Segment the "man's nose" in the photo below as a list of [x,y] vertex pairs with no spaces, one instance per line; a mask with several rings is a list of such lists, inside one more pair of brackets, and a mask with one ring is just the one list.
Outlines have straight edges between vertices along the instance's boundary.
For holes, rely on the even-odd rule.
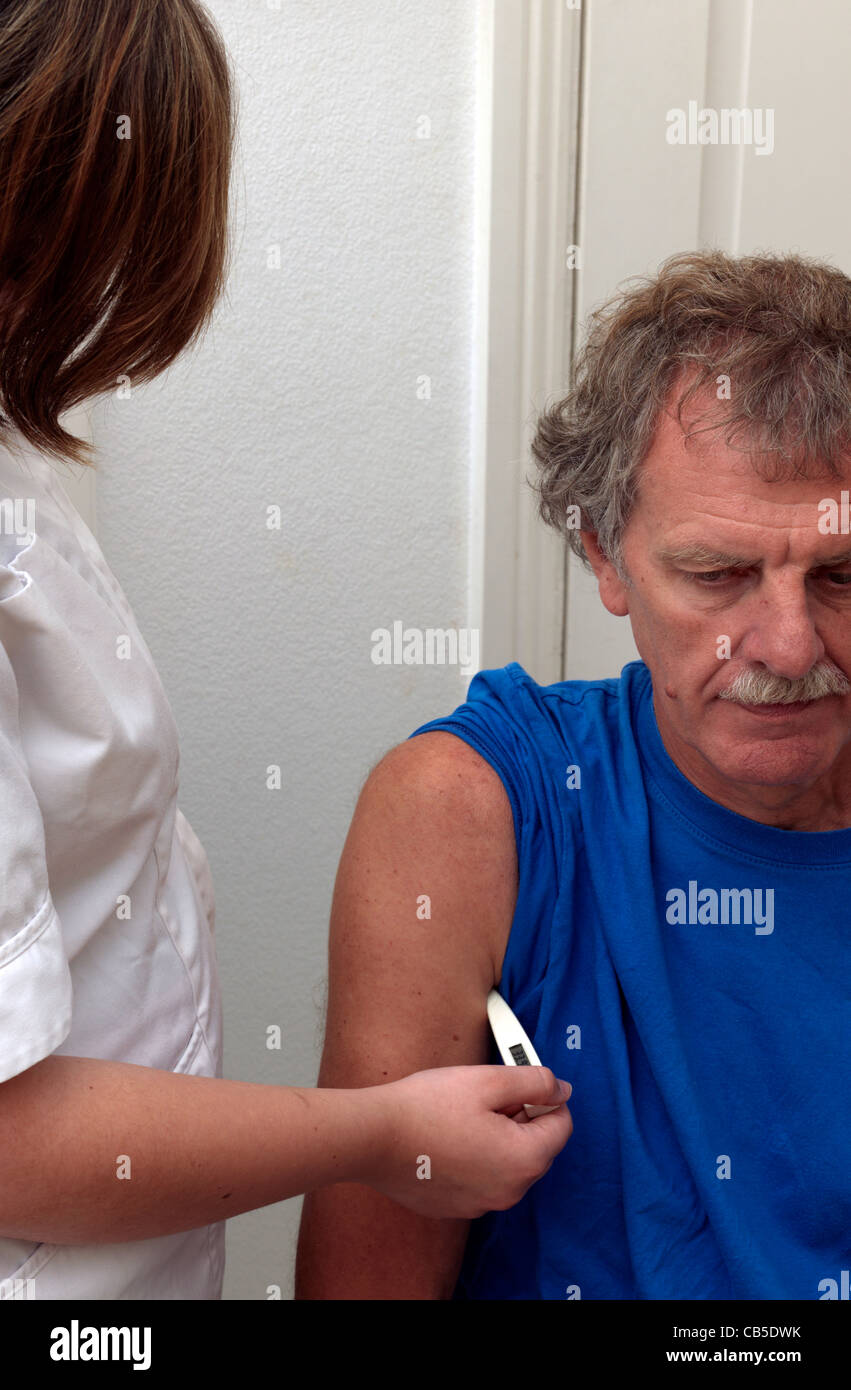
[[778,578],[763,581],[748,610],[746,635],[740,649],[741,656],[748,661],[762,663],[767,669],[790,680],[802,679],[825,654],[824,645],[816,629],[813,600],[803,579]]

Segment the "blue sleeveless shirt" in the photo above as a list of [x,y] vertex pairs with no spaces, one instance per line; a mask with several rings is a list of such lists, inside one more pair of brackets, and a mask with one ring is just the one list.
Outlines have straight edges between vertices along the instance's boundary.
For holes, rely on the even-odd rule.
[[515,1207],[473,1221],[454,1299],[848,1299],[851,1264],[851,1086],[847,1053],[851,1032],[851,947],[847,912],[851,886],[851,828],[824,832],[784,831],[734,813],[703,794],[680,772],[666,751],[656,724],[649,668],[635,660],[617,678],[538,686],[517,663],[474,676],[464,705],[414,731],[447,730],[469,743],[500,775],[512,806],[518,854],[518,895],[499,988],[531,1037],[542,1063],[573,1084],[574,1133],[548,1172]]

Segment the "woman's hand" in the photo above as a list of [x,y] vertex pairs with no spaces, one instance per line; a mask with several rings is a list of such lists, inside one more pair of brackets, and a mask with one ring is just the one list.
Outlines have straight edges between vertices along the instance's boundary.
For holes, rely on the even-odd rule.
[[[568,1083],[559,1082],[548,1067],[474,1066],[442,1067],[415,1073],[398,1081],[367,1089],[376,1108],[378,1133],[384,1136],[371,1150],[362,1174],[355,1178],[419,1214],[436,1218],[475,1218],[490,1210],[504,1210],[514,1205],[549,1168],[573,1131],[572,1119],[565,1102],[572,1090]],[[557,1106],[553,1112],[529,1119],[523,1108],[524,1104]]]

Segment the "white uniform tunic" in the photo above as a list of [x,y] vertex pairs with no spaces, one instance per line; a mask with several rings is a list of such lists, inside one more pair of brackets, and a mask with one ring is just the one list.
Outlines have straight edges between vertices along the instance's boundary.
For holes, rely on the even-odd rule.
[[[123,591],[66,493],[54,465],[14,435],[23,463],[0,443],[0,1083],[53,1053],[114,1060],[182,1073],[221,1077],[221,1004],[213,936],[215,899],[204,849],[177,807],[179,752],[175,723],[162,684]],[[122,1243],[64,1246],[0,1236],[0,1298],[73,1299],[213,1299],[221,1297],[225,1228],[222,1222],[183,1233]]]

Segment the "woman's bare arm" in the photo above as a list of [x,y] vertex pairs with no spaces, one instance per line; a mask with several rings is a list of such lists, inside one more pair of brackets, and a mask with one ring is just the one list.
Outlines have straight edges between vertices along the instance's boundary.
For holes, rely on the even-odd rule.
[[180,1074],[126,1063],[53,1055],[0,1085],[0,1235],[59,1244],[104,1243],[141,1239],[201,1226],[292,1196],[354,1170],[364,1170],[369,1134],[375,1139],[381,1125],[374,1092],[359,1109],[350,1093],[274,1086]]

